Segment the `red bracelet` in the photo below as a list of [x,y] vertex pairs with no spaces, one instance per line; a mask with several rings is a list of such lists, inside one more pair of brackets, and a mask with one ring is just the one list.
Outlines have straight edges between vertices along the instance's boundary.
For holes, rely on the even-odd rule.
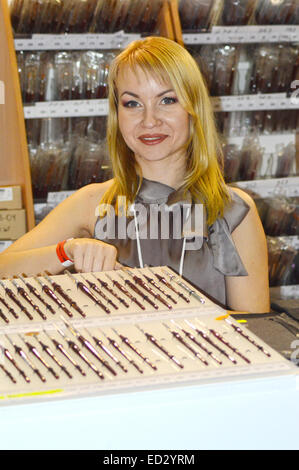
[[65,240],[63,241],[58,243],[56,247],[56,252],[59,259],[59,260],[64,267],[69,267],[73,265],[74,264],[73,260],[70,259],[65,252],[64,248],[64,244],[69,240]]

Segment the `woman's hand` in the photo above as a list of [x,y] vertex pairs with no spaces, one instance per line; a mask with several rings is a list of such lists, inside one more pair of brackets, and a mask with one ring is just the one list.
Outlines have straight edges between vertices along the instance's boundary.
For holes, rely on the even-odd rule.
[[64,246],[64,249],[68,257],[74,261],[74,267],[77,272],[95,272],[106,271],[116,269],[121,266],[117,262],[117,250],[114,246],[95,239],[83,238],[67,240]]

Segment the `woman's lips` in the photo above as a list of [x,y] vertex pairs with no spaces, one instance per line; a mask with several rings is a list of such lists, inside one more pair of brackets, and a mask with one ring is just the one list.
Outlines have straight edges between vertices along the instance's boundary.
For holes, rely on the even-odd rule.
[[148,145],[154,145],[159,144],[164,141],[167,137],[167,135],[163,134],[147,134],[139,136],[139,139],[143,144]]

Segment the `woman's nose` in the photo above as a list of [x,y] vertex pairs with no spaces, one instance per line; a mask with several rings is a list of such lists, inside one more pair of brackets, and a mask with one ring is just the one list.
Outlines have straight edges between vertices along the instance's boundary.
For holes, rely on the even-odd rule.
[[157,109],[153,107],[147,107],[144,109],[142,123],[143,126],[148,128],[152,128],[160,124],[161,124],[161,118]]

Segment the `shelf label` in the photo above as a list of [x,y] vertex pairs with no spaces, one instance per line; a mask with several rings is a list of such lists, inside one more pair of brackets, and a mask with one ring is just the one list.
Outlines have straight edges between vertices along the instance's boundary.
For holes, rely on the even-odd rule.
[[53,192],[49,192],[47,196],[47,204],[57,205],[58,204],[74,193],[73,189],[68,191],[63,191]]
[[94,116],[106,116],[108,113],[108,99],[95,99],[93,100],[75,100],[61,101],[39,102],[29,106],[24,105],[24,115],[25,119],[48,118],[54,118]]
[[290,236],[286,235],[284,236],[280,236],[280,239],[292,247],[297,250],[299,249],[299,236],[297,235]]
[[16,50],[73,50],[96,49],[121,49],[127,46],[131,42],[142,37],[138,34],[124,33],[124,31],[119,31],[114,33],[99,34],[95,33],[79,34],[34,34],[29,38],[16,38],[14,41]]
[[0,80],[0,105],[3,104],[4,106],[5,102],[5,86],[4,82]]
[[244,111],[267,110],[292,109],[299,109],[299,99],[288,98],[285,93],[270,93],[268,94],[235,95],[216,97],[211,97],[213,108],[215,112]]
[[183,33],[183,39],[184,43],[189,45],[204,44],[242,43],[275,42],[299,42],[299,25],[273,25],[265,26],[247,25],[245,26],[213,26],[211,32],[205,33],[198,32],[196,33]]
[[250,191],[257,196],[262,197],[272,197],[281,194],[287,197],[295,197],[299,195],[299,177],[295,177],[277,178],[269,179],[265,179],[246,181],[240,181],[232,184],[242,189]]
[[[279,298],[284,299],[299,298],[299,287],[298,283],[293,285],[287,285],[271,287],[270,289],[271,297],[273,297],[273,299]],[[282,237],[286,243],[293,243],[289,241],[289,237]]]
[[297,105],[299,105],[299,80],[295,80],[291,83],[291,87],[294,91],[291,94],[290,101],[291,99],[292,104]]

